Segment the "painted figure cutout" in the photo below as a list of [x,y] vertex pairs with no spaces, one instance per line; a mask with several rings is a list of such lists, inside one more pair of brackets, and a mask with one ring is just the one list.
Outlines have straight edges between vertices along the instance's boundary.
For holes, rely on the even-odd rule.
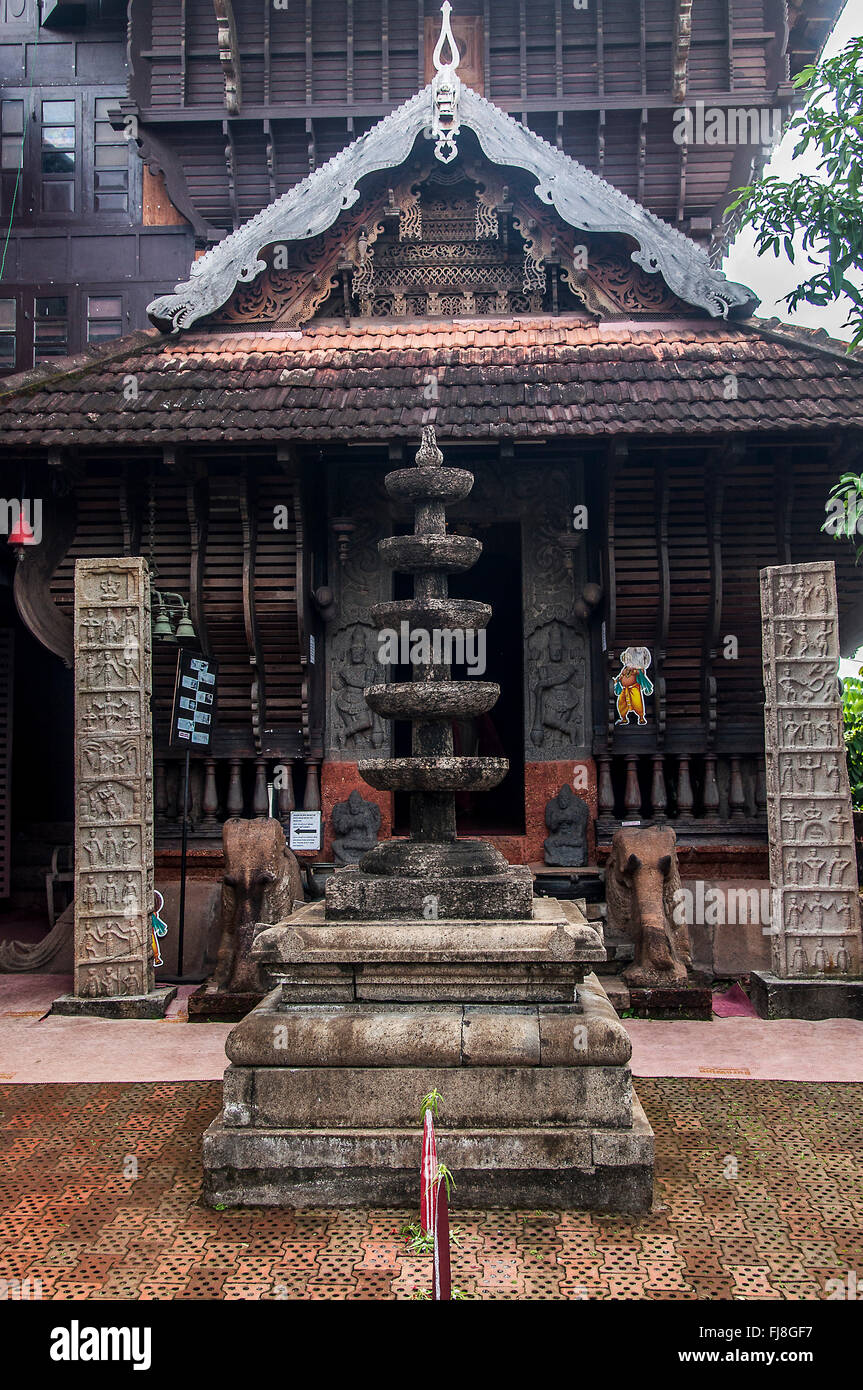
[[630,714],[635,713],[639,725],[646,725],[645,706],[645,698],[653,693],[653,685],[646,673],[651,661],[650,651],[644,647],[628,647],[620,654],[621,669],[615,680],[614,692],[617,697],[618,724],[628,724]]
[[154,896],[156,900],[155,909],[151,915],[151,936],[154,959],[154,964],[157,968],[163,964],[159,947],[159,938],[163,938],[167,933],[168,929],[167,925],[161,918],[160,914],[164,907],[164,897],[158,890],[154,890]]

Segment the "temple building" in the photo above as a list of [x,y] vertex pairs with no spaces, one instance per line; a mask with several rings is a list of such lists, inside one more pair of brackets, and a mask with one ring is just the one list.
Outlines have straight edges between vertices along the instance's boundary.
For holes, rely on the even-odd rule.
[[[823,0],[595,0],[589,5],[478,0],[440,8],[436,0],[332,0],[275,8],[270,0],[134,0],[127,23],[111,4],[42,5],[42,30],[29,0],[4,0],[3,213],[9,215],[15,138],[24,170],[0,303],[8,376],[0,382],[4,498],[39,499],[39,544],[19,531],[4,548],[0,709],[0,892],[23,903],[72,820],[73,572],[78,558],[145,557],[152,581],[156,883],[177,874],[182,757],[167,744],[177,645],[196,647],[219,663],[218,720],[211,747],[192,764],[192,850],[199,875],[218,877],[225,818],[323,809],[323,860],[332,859],[332,809],[356,790],[380,806],[380,838],[407,831],[407,797],[370,790],[356,769],[361,759],[410,751],[364,701],[365,687],[410,678],[409,632],[384,654],[368,609],[404,594],[378,557],[377,541],[412,524],[383,488],[384,474],[411,460],[429,423],[447,462],[475,474],[471,496],[448,509],[450,530],[482,541],[480,562],[449,581],[451,597],[491,603],[487,640],[455,662],[459,678],[497,681],[503,693],[490,714],[456,723],[457,752],[507,757],[511,770],[493,795],[457,797],[458,832],[487,838],[516,865],[542,862],[547,803],[568,783],[589,804],[588,860],[600,864],[622,822],[666,822],[676,829],[682,872],[692,878],[768,880],[760,571],[768,566],[835,560],[844,653],[863,643],[863,582],[852,548],[823,531],[828,491],[863,445],[863,361],[829,338],[758,317],[758,289],[730,282],[719,268],[730,192],[765,160],[761,117],[791,110],[793,75],[819,52],[840,6]],[[680,141],[679,112],[700,106],[755,114],[740,142]],[[763,963],[757,932],[740,969]]]

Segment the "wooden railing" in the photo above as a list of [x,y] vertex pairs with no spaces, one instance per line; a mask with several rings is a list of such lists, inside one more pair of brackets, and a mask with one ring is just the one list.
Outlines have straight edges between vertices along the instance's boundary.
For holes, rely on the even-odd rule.
[[601,834],[609,834],[624,820],[643,820],[673,824],[679,833],[751,835],[762,837],[766,832],[766,788],[763,756],[671,755],[654,753],[646,755],[600,754],[597,758],[598,796],[598,828]]
[[[223,821],[229,818],[265,816],[274,813],[288,829],[290,811],[299,807],[308,810],[321,810],[319,771],[321,759],[281,759],[232,755],[221,757],[195,759],[190,765],[189,830],[194,836],[221,838]],[[156,756],[154,764],[155,837],[163,841],[180,836],[182,829],[182,809],[184,760],[182,756]],[[301,789],[299,802],[295,789],[298,785]]]

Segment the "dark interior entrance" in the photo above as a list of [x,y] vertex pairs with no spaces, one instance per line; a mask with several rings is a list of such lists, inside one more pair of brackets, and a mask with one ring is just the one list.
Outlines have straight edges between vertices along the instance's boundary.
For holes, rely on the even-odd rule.
[[[456,753],[507,757],[511,766],[504,782],[493,791],[475,795],[459,794],[456,801],[458,833],[463,835],[494,834],[524,834],[523,676],[520,525],[516,522],[499,522],[486,525],[453,521],[449,528],[454,532],[473,535],[483,543],[483,552],[477,564],[465,574],[450,576],[449,589],[452,597],[479,600],[492,605],[492,618],[485,635],[485,670],[469,671],[465,665],[452,667],[454,679],[482,679],[496,682],[501,688],[500,698],[488,715],[453,728]],[[408,822],[408,794],[395,794],[394,833],[406,835]],[[395,727],[395,756],[410,755],[410,726],[399,722]],[[407,575],[395,575],[394,597],[409,597],[412,583]],[[410,680],[410,667],[399,667],[392,679]]]

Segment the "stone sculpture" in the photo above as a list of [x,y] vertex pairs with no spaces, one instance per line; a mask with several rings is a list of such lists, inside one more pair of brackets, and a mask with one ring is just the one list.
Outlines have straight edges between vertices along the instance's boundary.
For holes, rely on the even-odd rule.
[[334,805],[331,820],[334,835],[332,844],[334,863],[337,868],[345,865],[358,863],[362,856],[376,844],[381,822],[381,808],[374,802],[365,800],[355,788],[346,800]]
[[605,870],[608,930],[629,938],[635,946],[635,957],[622,976],[631,987],[652,989],[686,984],[692,963],[688,926],[675,921],[676,894],[681,887],[676,852],[676,834],[670,827],[620,828],[614,833],[611,854]]
[[[451,666],[432,650],[415,662],[412,681],[372,685],[363,694],[377,715],[411,722],[411,756],[362,760],[359,774],[375,789],[410,793],[409,837],[379,843],[328,879],[324,898],[256,936],[252,954],[269,970],[275,988],[229,1035],[223,1110],[204,1135],[205,1199],[212,1204],[322,1206],[401,1203],[415,1198],[419,1102],[434,1087],[442,1093],[447,1162],[457,1173],[461,1200],[481,1205],[586,1205],[642,1212],[652,1201],[653,1135],[632,1091],[629,1039],[589,965],[605,957],[600,927],[586,921],[576,904],[535,898],[529,868],[510,865],[491,844],[457,839],[454,794],[499,786],[509,767],[505,758],[454,755],[453,720],[483,716],[494,706],[500,690],[492,682],[452,679]],[[447,532],[445,504],[467,497],[474,480],[467,470],[445,467],[431,427],[425,427],[415,466],[387,474],[387,492],[415,510],[414,532],[379,541],[383,561],[414,576],[414,597],[376,604],[371,615],[381,629],[483,629],[492,615],[487,604],[448,597],[448,575],[471,568],[482,550],[479,540]]]
[[74,621],[76,750],[74,993],[54,1002],[54,1013],[95,1013],[117,1017],[161,1017],[176,991],[155,988],[150,916],[154,906],[150,599],[148,566],[142,558],[124,557],[76,560]]
[[[834,563],[817,563],[771,567],[760,571],[765,699],[765,749],[772,904],[772,973],[752,972],[753,997],[760,1012],[772,1015],[824,1017],[863,1010],[863,987],[847,983],[861,974],[861,929],[854,830],[846,761],[842,706],[837,680],[839,631]],[[794,986],[794,981],[819,981],[836,981],[836,988]]]
[[216,967],[210,982],[213,990],[228,994],[249,994],[261,997],[267,990],[267,980],[259,965],[252,957],[251,950],[258,923],[273,924],[291,915],[295,904],[304,898],[298,861],[286,844],[284,831],[278,820],[265,818],[250,820],[231,818],[223,824],[224,871],[220,923],[220,936]]
[[587,864],[587,825],[589,814],[587,803],[573,791],[569,784],[564,784],[557,796],[548,801],[545,811],[545,823],[551,834],[544,840],[544,860],[547,865],[578,867]]

